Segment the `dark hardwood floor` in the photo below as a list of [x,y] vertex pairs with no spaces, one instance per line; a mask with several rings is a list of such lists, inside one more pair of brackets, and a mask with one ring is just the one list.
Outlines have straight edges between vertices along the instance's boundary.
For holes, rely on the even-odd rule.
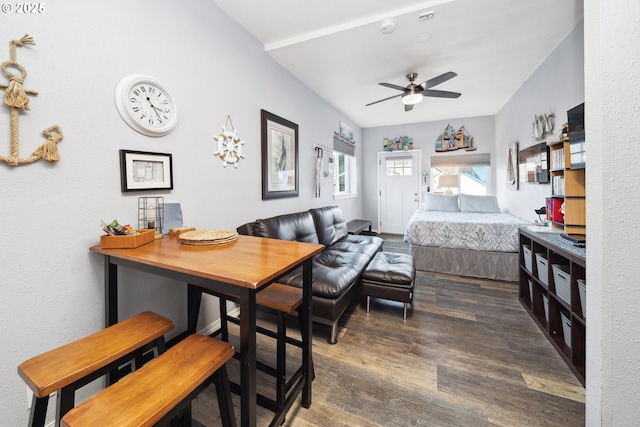
[[[327,344],[329,326],[314,324],[313,348],[316,378],[313,384],[313,404],[308,410],[299,406],[299,399],[286,418],[285,426],[563,426],[584,426],[584,389],[519,303],[516,284],[417,272],[414,301],[404,324],[401,303],[372,299],[370,315],[366,314],[363,301],[354,302],[342,318],[338,345]],[[194,425],[214,426],[219,424],[217,404],[213,387],[209,387],[193,403]],[[263,360],[274,361],[275,346],[271,339],[259,337],[258,356]],[[384,235],[386,252],[408,252],[408,248],[400,236]],[[273,397],[274,386],[272,378],[259,373],[258,391]],[[258,408],[258,425],[267,425],[273,414],[265,409]],[[289,351],[288,366],[296,365],[300,358],[298,348]],[[232,360],[229,367],[231,378],[237,380],[237,361]],[[239,412],[239,398],[234,396],[237,416]],[[261,316],[261,322],[270,323],[270,318]]]

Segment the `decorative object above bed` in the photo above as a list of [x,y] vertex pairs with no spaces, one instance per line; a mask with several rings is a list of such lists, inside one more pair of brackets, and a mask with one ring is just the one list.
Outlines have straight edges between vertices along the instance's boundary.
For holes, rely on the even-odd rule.
[[439,135],[436,141],[435,150],[437,152],[443,152],[464,149],[467,151],[474,151],[477,149],[474,145],[473,137],[469,135],[468,131],[466,129],[464,125],[460,127],[456,133],[455,129],[450,125],[447,126],[441,135]]

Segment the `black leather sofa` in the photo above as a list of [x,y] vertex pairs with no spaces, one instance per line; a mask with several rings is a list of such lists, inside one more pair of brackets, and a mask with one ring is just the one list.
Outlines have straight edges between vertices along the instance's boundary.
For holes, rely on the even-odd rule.
[[[240,234],[279,239],[323,244],[326,248],[313,258],[313,320],[331,325],[330,343],[335,344],[337,340],[337,328],[339,319],[358,292],[362,274],[371,260],[382,248],[383,240],[375,236],[347,234],[347,228],[341,208],[335,206],[331,206],[257,220],[243,225],[236,229]],[[302,270],[299,269],[280,278],[278,282],[298,287],[302,286]]]

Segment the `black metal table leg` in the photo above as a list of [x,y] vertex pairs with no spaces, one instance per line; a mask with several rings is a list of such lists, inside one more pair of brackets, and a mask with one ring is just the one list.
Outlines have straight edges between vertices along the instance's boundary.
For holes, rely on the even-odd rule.
[[189,334],[194,334],[197,330],[197,325],[202,296],[202,292],[195,286],[191,284],[188,284],[188,314],[187,312],[188,319],[187,324],[188,322],[187,330]]
[[[118,322],[118,266],[114,263],[111,262],[111,257],[107,256],[105,258],[105,267],[104,271],[105,277],[105,327],[108,327]],[[117,375],[117,371],[106,373],[106,382],[107,386],[111,385],[116,381]]]
[[303,323],[300,328],[307,333],[302,334],[303,342],[303,361],[302,359],[304,382],[304,387],[302,393],[302,407],[309,408],[312,402],[311,385],[312,380],[311,376],[312,356],[312,260],[310,259],[303,263],[303,297],[302,310],[306,311],[304,318],[299,320]]
[[240,294],[240,347],[241,381],[242,386],[241,395],[241,425],[244,427],[254,427],[256,424],[256,406],[257,402],[256,389],[256,291],[246,288]]

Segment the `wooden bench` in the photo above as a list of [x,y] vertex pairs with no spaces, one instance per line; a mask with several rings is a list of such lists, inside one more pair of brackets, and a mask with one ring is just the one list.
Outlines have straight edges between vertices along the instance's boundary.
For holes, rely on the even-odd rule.
[[347,229],[348,233],[356,235],[362,233],[366,229],[368,229],[368,235],[372,235],[372,221],[368,220],[355,219],[347,222]]
[[185,416],[184,408],[189,419],[181,419],[182,425],[190,425],[190,403],[211,381],[215,383],[223,426],[236,426],[225,363],[235,354],[234,348],[229,344],[213,338],[193,333],[144,366],[93,396],[68,412],[61,421],[62,426],[71,427],[116,426],[120,427],[135,426],[149,426],[170,421],[177,416]]
[[34,393],[29,422],[29,426],[44,426],[49,395],[58,390],[56,417],[56,424],[74,405],[75,391],[81,387],[130,361],[140,367],[142,355],[155,347],[161,354],[165,349],[164,334],[175,328],[173,321],[148,310],[91,335],[42,354],[25,361],[18,366],[18,373]]
[[[302,341],[287,336],[286,316],[298,311],[298,316],[302,322],[306,314],[297,309],[302,305],[303,289],[279,283],[273,283],[256,294],[256,305],[263,309],[274,312],[276,316],[276,332],[261,326],[256,326],[257,332],[275,339],[277,344],[276,355],[276,369],[257,360],[256,364],[258,369],[276,378],[276,396],[275,401],[262,395],[258,394],[258,403],[269,409],[282,414],[279,418],[285,419],[283,408],[287,406],[287,393],[302,373],[302,365],[287,381],[286,372],[286,345],[291,344],[302,348],[306,335],[306,331],[301,330]],[[220,298],[221,327],[212,333],[213,336],[221,335],[222,341],[228,341],[228,321],[239,325],[240,319],[227,314],[226,300],[235,300],[231,296],[214,293],[202,288],[197,288],[199,293],[209,293]],[[231,383],[235,393],[239,391],[239,385]],[[313,379],[313,363],[311,367]]]

